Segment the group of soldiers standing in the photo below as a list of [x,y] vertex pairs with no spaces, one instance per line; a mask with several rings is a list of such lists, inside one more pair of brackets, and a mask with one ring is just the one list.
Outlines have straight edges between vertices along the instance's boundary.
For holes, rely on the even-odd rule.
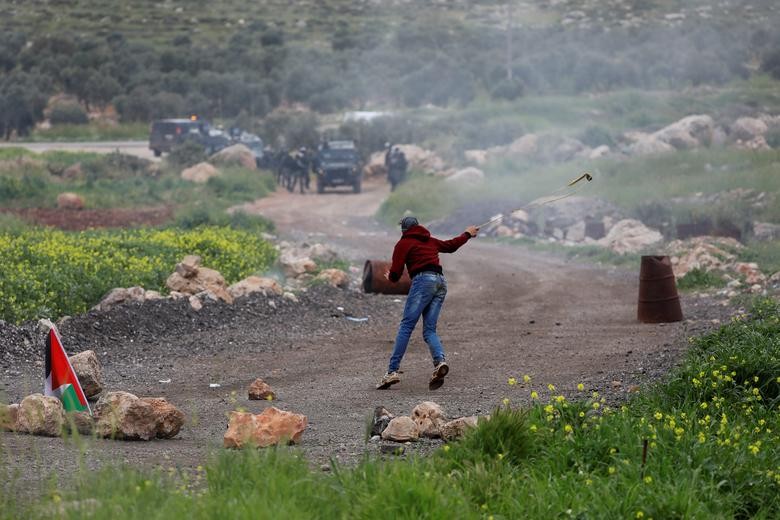
[[[302,146],[296,150],[288,151],[282,149],[273,154],[271,164],[276,176],[277,183],[292,193],[297,187],[301,194],[310,189],[310,173],[316,174],[319,168],[319,153]],[[407,159],[403,151],[397,146],[393,146],[389,143],[385,143],[385,153],[384,164],[387,172],[388,180],[391,185],[391,190],[395,190],[397,186],[406,180],[408,165]]]
[[316,173],[317,167],[317,159],[316,154],[311,153],[304,145],[297,150],[289,152],[285,150],[280,150],[274,154],[273,163],[273,167],[275,172],[277,183],[283,186],[290,192],[295,191],[296,186],[299,187],[300,193],[304,193],[304,190],[308,190],[310,185],[310,172]]

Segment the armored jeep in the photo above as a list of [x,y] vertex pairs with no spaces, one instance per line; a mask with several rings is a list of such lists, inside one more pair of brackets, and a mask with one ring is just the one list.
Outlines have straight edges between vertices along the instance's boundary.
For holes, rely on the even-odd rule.
[[339,141],[326,141],[320,147],[314,162],[314,166],[317,177],[317,193],[323,193],[327,187],[351,186],[354,193],[360,193],[362,181],[362,167],[359,155],[353,141],[343,140]]
[[150,133],[149,147],[157,158],[163,153],[171,152],[172,148],[186,141],[192,141],[202,145],[208,156],[230,145],[229,136],[221,130],[211,127],[208,122],[193,117],[189,119],[169,119],[157,120],[152,123]]

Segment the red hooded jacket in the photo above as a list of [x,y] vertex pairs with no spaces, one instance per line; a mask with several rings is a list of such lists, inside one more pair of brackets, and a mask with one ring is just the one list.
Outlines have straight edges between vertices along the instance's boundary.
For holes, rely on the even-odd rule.
[[402,237],[395,246],[392,259],[392,264],[389,275],[391,281],[396,282],[401,278],[405,264],[411,278],[422,271],[431,271],[442,272],[439,260],[439,253],[453,253],[469,240],[472,236],[466,232],[452,239],[443,241],[431,236],[430,232],[424,227],[420,225],[416,225],[403,232]]

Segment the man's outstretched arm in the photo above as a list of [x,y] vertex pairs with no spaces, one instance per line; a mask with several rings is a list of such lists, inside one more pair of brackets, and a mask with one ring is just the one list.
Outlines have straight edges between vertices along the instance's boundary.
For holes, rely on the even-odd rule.
[[477,236],[479,228],[470,225],[462,234],[449,240],[444,241],[436,239],[439,251],[445,253],[452,253],[456,251],[471,238]]

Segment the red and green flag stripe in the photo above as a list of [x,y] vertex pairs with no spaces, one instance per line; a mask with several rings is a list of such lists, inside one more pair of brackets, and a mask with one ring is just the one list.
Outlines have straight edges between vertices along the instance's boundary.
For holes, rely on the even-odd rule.
[[46,338],[45,353],[45,382],[44,395],[53,396],[61,400],[66,411],[87,411],[91,413],[88,403],[79,381],[64,349],[56,327],[52,325]]

